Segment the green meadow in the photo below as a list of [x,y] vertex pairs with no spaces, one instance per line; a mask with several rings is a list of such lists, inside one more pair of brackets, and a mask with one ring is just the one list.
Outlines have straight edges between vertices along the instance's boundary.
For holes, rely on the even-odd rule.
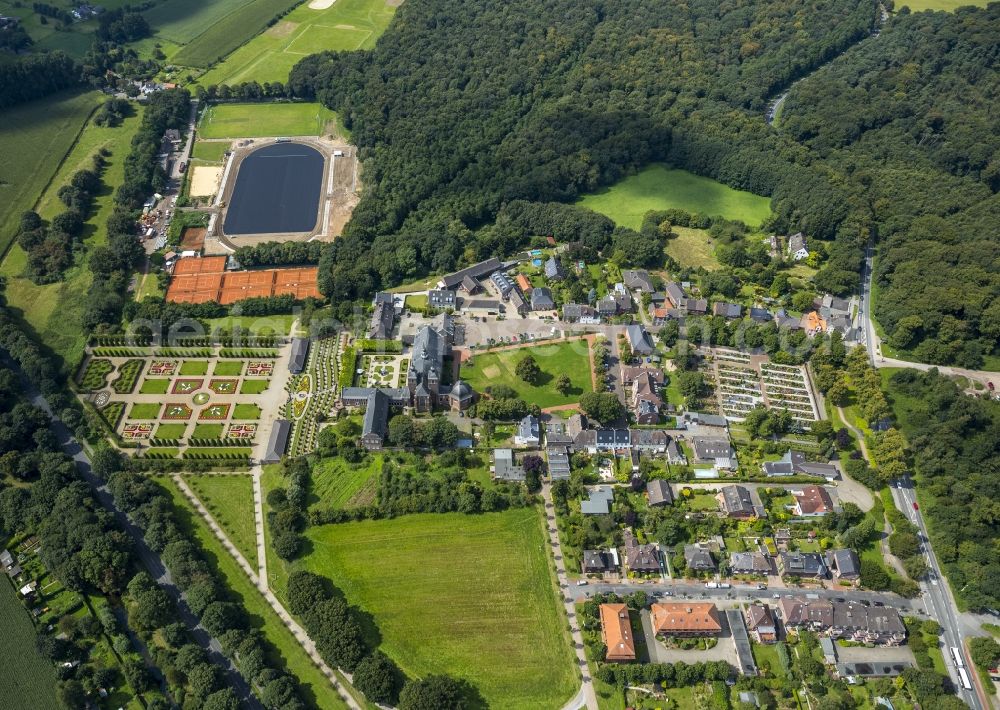
[[199,136],[203,138],[247,138],[281,136],[318,136],[328,131],[328,124],[336,121],[335,113],[317,103],[275,103],[271,104],[222,104],[210,106],[201,114],[197,128]]
[[770,199],[747,192],[736,190],[714,180],[696,175],[685,170],[673,169],[663,164],[653,164],[607,188],[581,198],[578,204],[608,216],[618,224],[636,229],[640,228],[644,214],[651,210],[682,209],[686,211],[742,221],[749,226],[757,227],[770,215]]

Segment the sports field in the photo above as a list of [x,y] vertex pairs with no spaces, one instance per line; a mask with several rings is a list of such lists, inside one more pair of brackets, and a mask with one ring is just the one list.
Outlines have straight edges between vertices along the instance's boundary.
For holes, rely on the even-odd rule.
[[620,225],[638,229],[646,212],[674,208],[741,221],[750,226],[758,226],[770,215],[770,199],[747,192],[735,190],[719,182],[683,170],[673,169],[663,164],[653,164],[638,173],[596,193],[583,197],[578,204],[606,215]]
[[300,60],[310,54],[326,50],[351,50],[371,47],[389,24],[395,10],[386,0],[337,0],[328,8],[320,10],[310,8],[308,2],[303,3],[277,23],[238,49],[198,80],[202,85],[239,83],[247,81],[287,81],[290,70]]
[[[544,408],[578,402],[582,393],[593,391],[590,362],[587,341],[577,340],[572,342],[518,348],[477,355],[462,365],[460,376],[478,392],[484,392],[488,386],[505,385],[514,389],[522,399]],[[518,362],[528,354],[532,354],[543,374],[537,385],[530,385],[519,378],[515,372]],[[565,373],[570,377],[572,388],[567,395],[560,394],[554,387],[559,375]]]
[[334,112],[316,103],[273,103],[269,104],[221,104],[208,107],[200,116],[197,128],[198,135],[203,138],[246,138],[284,136],[317,136],[327,132],[329,123],[337,121]]
[[578,688],[564,615],[558,605],[539,512],[534,508],[479,515],[445,514],[408,515],[397,519],[312,527],[306,532],[314,549],[303,561],[306,567],[333,580],[343,590],[349,602],[372,614],[383,639],[381,648],[412,676],[445,673],[470,681],[491,708],[560,708]]
[[257,567],[257,555],[252,478],[248,475],[230,475],[214,476],[197,474],[186,477],[186,481],[212,516],[223,529],[229,538],[252,566]]
[[[38,213],[45,219],[51,219],[66,209],[57,196],[59,188],[68,183],[75,171],[91,167],[92,156],[102,147],[111,151],[102,179],[103,186],[96,198],[92,215],[85,224],[83,233],[87,249],[105,242],[107,233],[104,227],[111,213],[113,192],[123,180],[125,159],[129,152],[131,141],[140,123],[141,107],[118,128],[102,127],[88,123],[70,152],[69,142],[76,136],[77,127],[64,126],[68,134],[64,139],[54,135],[47,137],[54,155],[48,155],[43,141],[27,144],[30,151],[16,141],[11,141],[10,150],[22,158],[22,165],[29,169],[34,166],[36,171],[48,170],[45,181],[51,180],[42,197],[37,198],[45,184],[39,185],[33,195],[25,194],[19,210],[15,208],[8,222],[11,230],[16,230],[19,211],[30,209],[38,199]],[[10,306],[18,311],[42,340],[71,366],[76,365],[86,341],[81,326],[86,294],[92,282],[91,272],[82,260],[66,272],[64,281],[40,286],[21,276],[27,265],[26,254],[14,243],[0,266],[0,274],[7,279],[6,295]],[[0,195],[10,187],[18,188],[19,184],[1,185],[6,175],[7,131],[0,130]],[[50,132],[58,133],[67,122],[48,123],[41,114],[48,102],[39,102],[34,118]],[[95,95],[84,95],[83,110],[88,111],[95,103]],[[29,137],[38,129],[26,126],[23,133]],[[57,163],[65,154],[66,158],[53,178]],[[8,203],[0,198],[0,211],[5,210]],[[17,113],[18,108],[6,115]]]
[[0,622],[4,630],[4,642],[0,644],[0,665],[4,670],[0,675],[0,697],[5,699],[3,703],[4,707],[35,708],[53,708],[59,706],[54,694],[56,679],[54,667],[36,652],[36,635],[27,611],[20,603],[10,582],[5,578],[0,581]]

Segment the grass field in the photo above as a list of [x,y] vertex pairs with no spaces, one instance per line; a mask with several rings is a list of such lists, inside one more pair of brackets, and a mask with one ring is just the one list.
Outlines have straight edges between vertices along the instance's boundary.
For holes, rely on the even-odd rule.
[[264,379],[246,379],[241,383],[240,390],[240,394],[259,394],[265,391],[269,385],[270,380]]
[[238,376],[242,374],[243,367],[245,363],[240,360],[220,360],[214,365],[213,375],[218,376]]
[[128,415],[130,419],[157,419],[162,405],[158,403],[136,403],[132,405]]
[[896,8],[897,12],[902,6],[908,6],[912,12],[917,12],[927,10],[953,11],[960,7],[967,6],[986,7],[988,0],[902,0]]
[[279,334],[286,335],[290,333],[296,316],[291,314],[286,315],[254,316],[228,316],[204,320],[205,325],[212,331],[223,330],[231,333],[237,326],[243,335],[260,335]]
[[667,254],[676,260],[682,267],[701,268],[708,270],[714,270],[720,268],[720,264],[714,255],[714,251],[709,234],[706,230],[675,226],[672,230],[677,236],[669,239],[665,250]]
[[[477,355],[462,365],[460,376],[479,392],[484,392],[487,387],[500,384],[510,386],[526,401],[537,404],[543,408],[577,402],[583,392],[593,391],[590,363],[585,341],[580,340],[554,345],[540,345]],[[532,354],[543,373],[538,385],[530,385],[521,380],[514,372],[518,362],[528,354]],[[564,373],[569,375],[573,388],[567,395],[560,394],[554,387],[558,376]]]
[[5,707],[38,708],[53,708],[58,706],[55,696],[56,679],[54,667],[34,650],[36,635],[28,614],[19,601],[11,584],[6,578],[0,581],[0,621],[4,629],[4,643],[0,644],[0,666],[5,670],[0,675],[0,698],[5,698]]
[[182,362],[182,363],[179,369],[179,374],[185,376],[206,375],[208,370],[208,362],[205,360],[189,360]]
[[384,0],[338,0],[326,10],[316,10],[303,3],[277,23],[238,49],[199,79],[202,85],[227,83],[232,84],[248,81],[286,81],[293,66],[308,54],[325,50],[350,50],[373,47],[375,42],[389,24],[395,9]]
[[751,226],[759,226],[770,213],[770,199],[747,192],[735,190],[719,182],[682,170],[672,169],[663,164],[654,164],[612,186],[582,198],[578,204],[606,215],[620,225],[638,229],[646,212],[674,208],[742,221]]
[[142,394],[165,394],[168,390],[170,382],[170,378],[151,378],[149,379],[144,379],[140,387],[139,392]]
[[72,145],[87,118],[98,102],[99,94],[95,92],[65,92],[47,98],[5,110],[0,128],[0,253],[4,252],[14,238],[20,214],[32,208]]
[[[294,7],[300,0],[251,0],[247,2],[240,2],[239,8],[209,25],[204,25],[204,30],[172,56],[172,60],[181,65],[197,67],[208,67],[232,52],[265,30],[269,22],[278,15]],[[197,2],[197,0],[183,0],[187,2]]]
[[222,163],[226,151],[230,150],[231,144],[227,142],[203,141],[196,141],[193,148],[192,155],[194,159],[200,160],[212,163]]
[[316,103],[278,103],[274,104],[221,104],[208,107],[199,117],[198,132],[202,138],[242,138],[276,136],[318,136],[325,132],[327,123],[334,120],[334,113]]
[[[53,135],[48,143],[43,140],[30,144],[30,153],[21,154],[22,146],[6,144],[7,131],[0,128],[0,225],[8,203],[4,196],[7,189],[20,189],[16,176],[11,180],[5,159],[12,154],[37,170],[48,170],[44,180],[53,179],[41,195],[44,183],[37,186],[29,201],[17,204],[8,227],[15,231],[19,212],[32,207],[37,199],[39,214],[45,219],[51,219],[66,209],[57,197],[58,189],[68,182],[76,171],[91,166],[92,157],[101,147],[112,151],[102,178],[103,186],[96,199],[93,214],[85,225],[83,234],[88,248],[106,242],[105,225],[112,209],[112,193],[123,180],[125,158],[129,152],[131,140],[141,122],[138,112],[117,128],[101,127],[89,122],[71,151]],[[74,367],[83,353],[85,338],[81,325],[86,295],[93,279],[90,271],[82,261],[66,272],[65,281],[39,286],[22,277],[27,264],[26,254],[14,243],[0,266],[0,275],[7,278],[6,294],[11,307],[23,317],[43,342],[54,350],[70,368]],[[45,102],[37,102],[35,119],[50,132],[75,132],[65,140],[72,141],[76,130],[68,120],[52,122],[41,114],[47,108],[62,110]],[[24,136],[29,141],[37,128],[15,127],[14,134]],[[93,95],[84,95],[81,109],[89,109],[95,103]],[[66,159],[57,171],[49,162],[50,157],[58,161],[64,154]],[[5,126],[9,116],[19,113],[21,108],[5,114]],[[2,185],[6,179],[12,185]]]
[[255,420],[260,418],[261,412],[260,407],[254,404],[237,404],[233,406],[232,419],[235,420]]
[[349,463],[339,458],[328,458],[321,460],[313,470],[311,477],[311,492],[313,496],[309,504],[325,509],[335,509],[357,507],[361,505],[374,502],[375,492],[382,463],[382,456],[374,456],[367,465],[361,466]]
[[156,428],[154,435],[156,438],[165,439],[178,439],[183,437],[186,429],[187,424],[163,423]]
[[249,614],[252,626],[262,632],[270,647],[265,650],[268,656],[278,667],[285,668],[299,680],[298,688],[310,701],[310,706],[340,710],[347,707],[325,677],[313,663],[298,641],[266,602],[232,556],[228,554],[212,533],[202,518],[193,511],[185,498],[169,479],[157,479],[170,494],[182,528],[191,540],[201,548],[212,566],[224,581],[229,590]]
[[411,515],[396,519],[314,527],[307,530],[314,549],[304,560],[305,566],[331,579],[344,590],[348,600],[373,615],[382,637],[382,649],[412,676],[443,672],[469,681],[479,690],[489,707],[518,708],[560,707],[578,689],[563,615],[555,598],[550,559],[545,551],[541,519],[536,508],[480,515],[442,514]]
[[195,425],[192,435],[195,438],[221,438],[223,425],[221,424],[208,424],[200,423]]
[[252,478],[248,476],[229,475],[223,476],[192,475],[186,477],[186,481],[211,514],[223,529],[231,541],[253,567],[257,567],[257,553]]

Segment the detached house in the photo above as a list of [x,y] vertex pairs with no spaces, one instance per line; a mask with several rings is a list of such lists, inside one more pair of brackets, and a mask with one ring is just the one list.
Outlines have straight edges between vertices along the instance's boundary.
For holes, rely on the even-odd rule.
[[736,319],[741,317],[742,305],[724,302],[717,302],[712,306],[713,315],[723,317],[729,319]]
[[799,261],[808,258],[809,254],[806,243],[806,239],[802,232],[798,232],[788,238],[788,255],[792,260]]
[[553,254],[545,263],[544,269],[545,277],[550,280],[561,280],[564,276],[563,269],[558,259]]
[[684,545],[684,553],[685,563],[688,569],[695,572],[715,572],[717,568],[716,563],[709,546],[696,543]]
[[647,293],[654,293],[654,289],[653,282],[648,272],[644,270],[626,270],[623,274],[623,283],[628,289],[637,290]]
[[662,570],[658,546],[654,544],[640,544],[632,531],[628,529],[623,532],[623,538],[625,554],[625,563],[630,571],[640,573],[658,573]]
[[776,643],[778,639],[777,624],[770,608],[767,604],[751,604],[746,608],[745,617],[747,628],[750,634],[759,644],[771,644]]
[[812,485],[807,485],[791,491],[796,501],[793,510],[795,515],[801,517],[819,517],[833,511],[834,507],[829,493],[823,487]]
[[600,613],[602,632],[602,639],[606,648],[606,661],[613,662],[627,662],[636,660],[635,641],[632,633],[629,608],[624,604],[610,604],[606,603],[600,605]]
[[770,477],[787,476],[800,474],[824,477],[828,480],[836,480],[840,478],[840,472],[837,466],[831,463],[824,463],[807,461],[803,452],[793,450],[789,450],[781,460],[770,462],[764,462],[762,467],[765,475]]
[[632,352],[636,355],[643,356],[650,355],[654,350],[652,341],[648,333],[642,325],[634,324],[626,327],[626,337]]
[[727,517],[743,519],[751,518],[757,516],[750,492],[745,486],[732,485],[723,487],[716,497],[721,509]]
[[602,550],[584,550],[581,567],[583,574],[601,574],[614,571],[617,567],[617,555],[614,551]]
[[563,306],[563,320],[571,323],[576,322],[583,324],[599,324],[601,321],[600,315],[596,309],[590,305],[573,303],[568,303]]
[[779,553],[778,559],[779,563],[779,569],[782,575],[803,578],[812,578],[820,579],[828,577],[828,571],[823,556],[817,553],[790,551],[784,551]]
[[826,560],[829,567],[835,578],[853,581],[860,579],[860,562],[856,553],[850,549],[840,549],[838,550],[829,550],[826,554]]
[[743,575],[766,576],[772,573],[772,568],[770,558],[759,552],[735,552],[730,555],[729,564],[730,572],[735,575]]
[[660,409],[663,405],[663,401],[657,389],[655,378],[647,371],[634,380],[632,387],[632,404],[635,414],[637,423],[646,425],[659,423]]

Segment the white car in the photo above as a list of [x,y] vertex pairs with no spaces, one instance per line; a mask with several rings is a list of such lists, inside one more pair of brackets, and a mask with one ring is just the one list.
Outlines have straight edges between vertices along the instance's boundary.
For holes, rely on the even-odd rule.
[[588,581],[586,580],[581,580],[577,582],[577,586],[584,586],[588,585]]

